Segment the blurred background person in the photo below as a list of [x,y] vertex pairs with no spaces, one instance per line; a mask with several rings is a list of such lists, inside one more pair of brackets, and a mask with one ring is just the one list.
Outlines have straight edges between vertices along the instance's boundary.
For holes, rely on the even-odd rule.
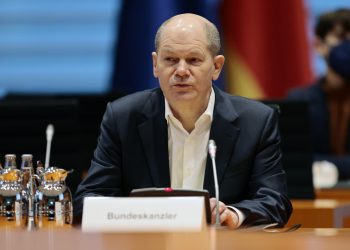
[[314,161],[321,161],[326,160],[333,163],[338,167],[340,179],[350,179],[350,9],[340,9],[322,14],[319,18],[315,28],[315,50],[325,59],[328,67],[326,73],[318,79],[310,87],[292,90],[288,96],[289,99],[307,101],[309,104],[309,112],[311,124],[314,149],[315,154]]

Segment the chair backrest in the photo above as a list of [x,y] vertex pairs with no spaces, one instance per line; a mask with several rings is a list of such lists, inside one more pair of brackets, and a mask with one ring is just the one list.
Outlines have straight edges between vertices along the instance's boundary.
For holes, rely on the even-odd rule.
[[[55,134],[52,143],[51,158],[50,163],[55,166],[63,168],[68,170],[73,168],[74,172],[68,176],[67,183],[74,193],[77,186],[81,181],[84,172],[86,172],[90,166],[93,153],[96,146],[99,132],[99,128],[107,103],[116,99],[123,95],[119,93],[112,93],[105,95],[12,95],[0,101],[0,161],[3,162],[4,154],[11,153],[16,154],[18,158],[25,153],[30,153],[34,155],[34,160],[45,161],[46,141],[46,126],[51,123],[55,126]],[[20,159],[16,160],[20,165]]]
[[79,148],[80,152],[80,165],[84,175],[90,167],[92,156],[97,144],[97,140],[99,135],[100,130],[100,126],[106,107],[107,103],[116,99],[120,96],[114,95],[87,95],[78,97],[79,105],[79,131],[81,136],[80,141],[81,144]]
[[313,154],[311,138],[311,130],[308,112],[308,104],[305,102],[282,100],[277,101],[270,100],[262,102],[272,107],[279,113],[279,122],[281,137],[281,145],[283,156],[282,160],[284,168],[287,174],[288,190],[290,198],[295,199],[307,199],[314,198],[314,192],[312,176],[312,170]]

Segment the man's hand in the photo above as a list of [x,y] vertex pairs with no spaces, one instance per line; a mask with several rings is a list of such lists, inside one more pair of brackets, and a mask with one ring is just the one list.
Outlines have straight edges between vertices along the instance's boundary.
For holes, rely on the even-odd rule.
[[[219,201],[219,205],[220,223],[223,225],[227,226],[231,229],[235,229],[238,227],[238,223],[239,221],[237,213],[233,211],[226,207],[226,205],[222,202]],[[211,198],[210,200],[211,214],[211,223],[214,224],[215,224],[216,218],[216,200],[215,198]]]

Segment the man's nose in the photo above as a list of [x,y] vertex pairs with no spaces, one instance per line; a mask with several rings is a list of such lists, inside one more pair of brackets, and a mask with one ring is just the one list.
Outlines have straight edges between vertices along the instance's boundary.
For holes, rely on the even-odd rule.
[[175,72],[177,76],[183,77],[189,75],[189,69],[187,64],[185,60],[180,60],[177,65],[176,70],[176,72]]

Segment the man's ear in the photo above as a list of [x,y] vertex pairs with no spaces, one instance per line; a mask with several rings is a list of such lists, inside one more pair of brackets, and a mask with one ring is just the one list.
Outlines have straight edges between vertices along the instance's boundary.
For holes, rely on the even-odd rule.
[[320,55],[324,57],[326,57],[328,53],[328,48],[324,41],[319,37],[316,36],[313,43],[315,51]]
[[212,80],[217,80],[219,77],[221,71],[223,67],[225,61],[225,57],[222,55],[218,55],[214,57],[214,71],[212,76]]
[[156,52],[152,52],[152,56],[153,68],[153,74],[155,78],[158,78],[157,63],[157,58],[158,56]]

